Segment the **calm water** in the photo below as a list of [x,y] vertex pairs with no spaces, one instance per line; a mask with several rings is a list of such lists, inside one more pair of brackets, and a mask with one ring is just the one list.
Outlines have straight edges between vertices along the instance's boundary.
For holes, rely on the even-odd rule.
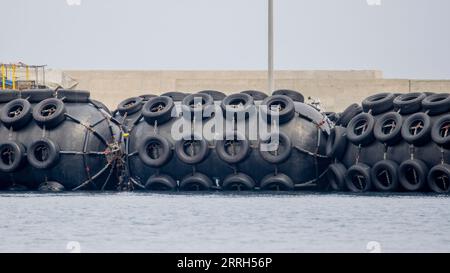
[[309,193],[287,194],[168,194],[114,193],[92,194],[87,193],[67,194],[17,194],[1,193],[0,198],[0,251],[27,252],[67,252],[68,244],[79,244],[82,252],[129,252],[133,251],[158,252],[343,252],[367,252],[367,242],[375,241],[382,252],[405,252],[429,251],[450,252],[450,198],[446,196],[420,195],[378,195],[362,196],[338,194],[315,194]]

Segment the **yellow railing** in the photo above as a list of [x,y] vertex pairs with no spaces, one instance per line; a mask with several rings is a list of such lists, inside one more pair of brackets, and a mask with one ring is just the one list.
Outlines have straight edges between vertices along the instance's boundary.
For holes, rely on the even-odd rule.
[[3,90],[6,89],[6,75],[5,66],[3,63],[1,66],[1,70],[2,84],[2,88]]
[[16,88],[16,65],[12,65],[12,89],[15,90]]

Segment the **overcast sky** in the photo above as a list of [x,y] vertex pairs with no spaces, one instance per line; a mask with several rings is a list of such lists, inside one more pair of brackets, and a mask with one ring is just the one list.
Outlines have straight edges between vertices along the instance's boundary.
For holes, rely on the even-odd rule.
[[[20,61],[32,64],[47,64],[52,68],[75,69],[194,69],[198,70],[221,69],[267,69],[267,0],[81,0],[81,5],[68,5],[72,0],[0,0],[1,35],[0,42],[0,62],[13,62]],[[357,69],[380,69],[388,78],[407,78],[450,79],[450,0],[381,0],[381,6],[371,6],[366,3],[379,0],[275,0],[275,69],[336,69],[340,70]]]

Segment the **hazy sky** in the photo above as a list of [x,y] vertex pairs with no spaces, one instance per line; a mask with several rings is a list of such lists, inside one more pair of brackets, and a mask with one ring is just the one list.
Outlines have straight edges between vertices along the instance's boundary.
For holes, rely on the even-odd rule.
[[[267,65],[267,0],[81,0],[81,5],[69,6],[67,2],[78,0],[0,0],[1,37],[0,42],[0,62],[11,62],[20,61],[33,64],[48,64],[51,68],[78,69],[195,69],[199,70],[218,69],[265,69]],[[413,78],[450,79],[450,0],[381,0],[381,6],[369,6],[366,0],[275,0],[275,69],[378,69],[384,71],[386,78]]]

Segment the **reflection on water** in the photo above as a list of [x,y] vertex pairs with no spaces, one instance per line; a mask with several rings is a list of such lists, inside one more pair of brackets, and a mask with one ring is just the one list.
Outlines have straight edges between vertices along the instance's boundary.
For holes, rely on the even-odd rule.
[[446,196],[425,194],[403,195],[370,194],[362,195],[340,194],[319,194],[304,192],[287,194],[257,193],[233,194],[221,193],[194,194],[186,193],[167,194],[153,193],[76,193],[54,194],[18,193],[0,193],[0,251],[27,252],[64,252],[80,250],[84,252],[293,252],[367,252],[371,251],[394,252],[404,252],[431,251],[450,252],[450,199]]

